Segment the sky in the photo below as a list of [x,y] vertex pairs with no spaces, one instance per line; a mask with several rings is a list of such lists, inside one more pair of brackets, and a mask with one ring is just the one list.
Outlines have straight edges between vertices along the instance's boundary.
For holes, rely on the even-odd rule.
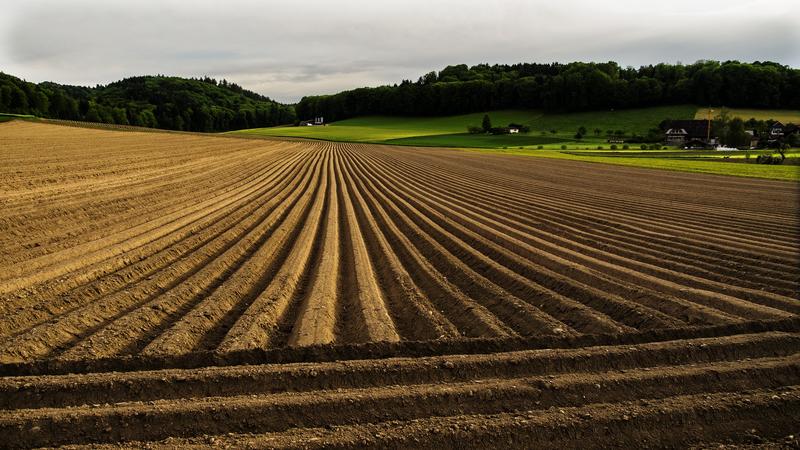
[[296,1],[250,0],[71,0],[0,0],[0,70],[33,82],[49,81],[90,86],[105,84],[128,76],[161,74],[183,76],[224,78],[282,102],[296,102],[304,95],[332,93],[351,88],[396,83],[453,64],[595,61],[616,61],[623,66],[681,62],[690,63],[703,59],[751,61],[770,60],[800,68],[800,18],[796,0],[743,1],[727,0],[607,0],[509,0],[505,1],[441,0],[310,0]]

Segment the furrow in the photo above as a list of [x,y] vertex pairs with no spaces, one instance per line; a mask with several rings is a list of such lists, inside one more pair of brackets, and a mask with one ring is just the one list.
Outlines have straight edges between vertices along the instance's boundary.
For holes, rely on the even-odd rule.
[[364,328],[363,335],[370,341],[396,341],[400,339],[393,321],[387,309],[386,299],[376,279],[374,267],[366,247],[360,225],[357,220],[347,184],[343,181],[341,172],[337,172],[337,183],[340,189],[343,206],[341,212],[347,224],[344,228],[349,236],[347,240],[351,254],[348,261],[352,261],[352,267],[345,267],[346,270],[352,270],[353,277],[344,279],[351,282],[349,293],[357,299],[356,313],[361,319]]
[[667,366],[687,366],[749,360],[795,358],[800,354],[800,336],[796,333],[771,332],[708,338],[701,338],[630,345],[601,346],[570,349],[546,349],[471,355],[457,355],[316,363],[275,364],[144,371],[125,373],[116,372],[75,375],[0,377],[0,408],[9,410],[157,400],[162,399],[187,399],[199,397],[221,397],[290,392],[366,388],[399,385],[413,385],[464,382],[480,379],[509,379],[522,377],[590,373],[623,373],[628,370],[649,368],[656,372]]
[[[466,243],[477,251],[482,253],[484,261],[489,258],[498,264],[494,276],[498,278],[505,277],[507,283],[527,284],[531,290],[536,289],[530,287],[533,281],[540,286],[539,291],[552,290],[551,296],[560,295],[577,300],[613,318],[619,322],[635,328],[662,328],[679,326],[682,322],[655,310],[632,303],[610,292],[604,292],[594,287],[602,283],[596,278],[590,280],[591,286],[574,280],[563,275],[575,271],[577,267],[560,267],[558,273],[541,266],[533,264],[528,260],[513,254],[509,249],[514,249],[514,243],[507,242],[505,247],[497,244],[473,231],[467,229],[462,224],[469,221],[458,212],[439,204],[428,207],[415,198],[432,198],[417,192],[405,194],[399,193],[404,200],[425,213],[429,217],[436,217],[443,230]],[[540,305],[548,300],[540,300],[531,295],[520,298],[531,298],[533,303]],[[499,235],[496,231],[492,230],[495,237]],[[444,239],[448,238],[445,234],[441,233]],[[483,228],[478,224],[477,229]]]
[[[229,236],[237,236],[237,240],[223,247],[214,255],[215,259],[207,264],[203,265],[201,269],[179,285],[116,319],[60,356],[64,358],[75,359],[89,357],[102,357],[125,353],[135,353],[139,351],[158,335],[165,331],[170,325],[188,312],[206,296],[217,288],[263,244],[269,234],[269,224],[266,220],[275,208],[297,188],[304,176],[300,171],[290,184],[288,178],[284,183],[263,194],[261,203],[255,206],[261,212],[259,216],[253,215],[237,220],[235,227],[229,231]],[[310,170],[310,165],[296,167],[305,171]]]
[[210,217],[208,222],[193,223],[188,231],[177,230],[183,234],[183,238],[177,242],[169,243],[162,249],[160,241],[149,246],[156,252],[147,257],[148,252],[143,253],[131,252],[125,260],[127,264],[120,269],[106,274],[101,278],[64,293],[61,289],[54,289],[51,295],[36,296],[49,305],[47,310],[17,306],[16,310],[10,310],[7,316],[9,320],[0,322],[0,327],[7,335],[37,324],[48,318],[71,312],[82,305],[89,304],[104,296],[117,295],[142,284],[152,284],[152,280],[158,272],[181,260],[214,240],[225,232],[226,223],[235,222],[238,216],[245,214],[260,194],[274,182],[277,176],[283,177],[282,182],[286,182],[286,178],[289,174],[285,165],[267,179],[255,186],[260,190],[250,192],[229,210],[223,210]]
[[[755,389],[766,391],[793,385],[800,373],[800,367],[793,358],[787,361],[759,360],[743,363],[704,365],[685,368],[671,367],[655,372],[634,370],[621,374],[585,375],[579,378],[566,375],[553,378],[527,378],[500,380],[482,380],[444,385],[421,385],[362,390],[319,391],[312,393],[302,393],[196,399],[192,402],[163,400],[152,405],[128,404],[94,407],[73,407],[68,411],[56,409],[17,410],[10,413],[0,411],[0,430],[9,441],[27,445],[57,445],[80,442],[87,438],[118,441],[137,439],[151,440],[233,432],[281,432],[293,427],[311,427],[357,424],[474,414],[493,414],[514,411],[544,411],[552,407],[584,407],[588,405],[623,403],[642,399],[656,400],[695,395],[707,396]],[[793,386],[782,393],[800,406],[800,394]],[[90,433],[99,429],[109,430],[105,434]],[[48,433],[28,431],[37,428]],[[773,401],[779,404],[781,395]],[[224,421],[214,417],[226,417]]]
[[305,220],[292,248],[264,291],[259,294],[236,321],[233,327],[229,330],[219,346],[219,351],[232,351],[253,348],[267,348],[279,345],[279,327],[292,303],[298,296],[302,281],[309,270],[309,263],[312,259],[314,251],[319,245],[319,236],[322,230],[321,221],[327,210],[325,199],[328,191],[329,175],[333,161],[329,151],[326,151],[317,191],[309,214]]
[[333,168],[329,167],[327,177],[329,181],[326,203],[328,213],[324,215],[324,232],[322,236],[322,248],[314,267],[314,273],[296,321],[286,343],[291,346],[302,346],[318,344],[329,344],[334,342],[336,323],[336,306],[339,301],[338,294],[340,264],[339,241],[339,214],[337,192],[338,188],[336,177],[333,173]]
[[[373,174],[366,171],[365,177],[379,186],[376,192],[385,199],[387,194],[391,196],[392,200],[386,200],[397,213],[397,218],[404,218],[409,230],[420,230],[415,233],[422,241],[432,246],[439,255],[443,255],[451,268],[448,277],[464,280],[464,284],[483,288],[485,294],[476,294],[481,297],[492,296],[502,300],[503,307],[511,306],[517,308],[516,312],[500,317],[505,321],[510,320],[519,324],[517,330],[529,335],[530,332],[521,331],[529,327],[518,322],[521,317],[523,310],[531,316],[524,322],[528,324],[535,321],[540,324],[533,333],[552,330],[561,333],[572,327],[582,330],[592,330],[596,332],[619,331],[626,329],[625,325],[620,325],[604,315],[578,302],[534,285],[527,280],[509,274],[508,270],[473,249],[465,243],[445,230],[430,218],[399,197],[387,186],[374,178]],[[504,291],[504,287],[488,281],[483,274],[488,272],[496,275],[505,276],[506,287],[510,287],[511,291]],[[532,305],[535,299],[542,299],[537,305],[542,304],[552,315],[548,315]],[[516,292],[521,293],[529,302],[522,302],[518,297],[510,298]],[[553,323],[553,317],[560,319],[561,324],[554,327],[548,325]],[[433,261],[441,258],[429,253],[427,257]],[[482,274],[475,273],[470,267],[480,268]],[[458,254],[451,253],[448,249],[458,250]]]
[[428,340],[459,336],[457,328],[429,302],[415,284],[397,256],[391,248],[351,175],[349,164],[342,172],[348,184],[357,215],[363,231],[368,250],[374,260],[384,262],[375,266],[380,283],[386,296],[388,308],[401,336],[405,340]]
[[[533,247],[513,236],[521,232],[496,220],[495,216],[451,197],[446,198],[428,190],[419,190],[416,195],[407,196],[406,199],[420,198],[431,199],[430,206],[443,218],[443,222],[458,222],[449,230],[454,230],[471,245],[493,259],[499,261],[520,274],[546,287],[567,295],[581,295],[585,298],[587,291],[602,302],[604,296],[612,295],[612,302],[620,302],[620,297],[613,294],[619,292],[629,299],[677,318],[685,318],[692,323],[698,322],[708,324],[729,322],[739,318],[674,297],[670,297],[638,286],[620,282],[595,271],[576,264],[538,248]],[[406,180],[408,186],[418,184],[414,181],[394,172],[393,178]],[[670,321],[662,316],[662,320]]]
[[277,265],[276,261],[285,256],[287,243],[292,241],[298,231],[295,227],[305,218],[309,211],[310,201],[318,187],[314,179],[318,176],[320,161],[317,153],[314,167],[303,182],[302,188],[298,188],[271,213],[267,220],[272,224],[272,232],[258,249],[217,289],[199,303],[170,328],[143,349],[144,354],[162,355],[188,352],[201,345],[219,343],[227,331],[226,326],[231,326],[238,316],[237,311],[255,298],[268,285],[271,273],[269,267]]

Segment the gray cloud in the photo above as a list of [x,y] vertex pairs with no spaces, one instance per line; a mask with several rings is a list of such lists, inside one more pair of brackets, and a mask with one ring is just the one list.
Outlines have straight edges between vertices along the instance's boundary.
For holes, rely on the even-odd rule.
[[281,1],[142,0],[135,2],[84,0],[65,2],[53,0],[29,0],[5,5],[0,27],[0,70],[32,80],[94,85],[141,73],[223,77],[281,101],[295,101],[305,94],[328,93],[359,86],[392,83],[455,63],[569,62],[574,60],[615,61],[628,65],[708,59],[773,60],[796,67],[800,65],[799,34],[792,1],[674,0],[670,2],[623,0],[600,2],[585,0],[533,1],[440,0],[338,1],[306,0],[301,3]]

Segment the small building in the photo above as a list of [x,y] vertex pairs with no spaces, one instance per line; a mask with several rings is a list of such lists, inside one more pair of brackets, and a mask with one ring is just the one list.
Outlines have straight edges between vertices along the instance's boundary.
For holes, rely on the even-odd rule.
[[322,117],[316,117],[312,120],[299,121],[299,126],[321,126],[325,125],[324,122],[324,118]]
[[775,121],[769,128],[767,132],[770,140],[776,140],[782,138],[784,135],[784,125],[780,122]]
[[699,143],[703,146],[711,146],[716,144],[716,139],[710,136],[710,129],[711,123],[707,120],[675,120],[666,122],[662,125],[665,136],[665,144],[670,145],[683,146],[687,145],[698,146]]
[[516,123],[510,123],[507,128],[506,126],[507,133],[513,134],[522,133],[528,133],[530,130],[530,126],[522,124]]
[[746,130],[745,133],[749,136],[750,142],[749,146],[751,147],[749,148],[754,148],[758,147],[759,142],[759,138],[758,133],[754,130]]

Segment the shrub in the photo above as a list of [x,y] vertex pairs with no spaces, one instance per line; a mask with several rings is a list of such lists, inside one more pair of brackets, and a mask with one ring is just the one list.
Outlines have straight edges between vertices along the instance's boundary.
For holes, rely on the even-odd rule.
[[565,145],[561,145],[561,149],[564,150],[568,149],[567,148],[567,146]]
[[757,164],[780,165],[784,161],[780,157],[771,155],[758,155],[756,159]]
[[613,144],[610,147],[611,150],[617,150],[617,145]]
[[649,147],[645,144],[642,144],[640,147],[641,150],[645,150]]
[[629,145],[625,144],[625,146],[624,144],[622,148],[623,150],[627,150],[629,149]]
[[543,145],[539,145],[538,144],[537,149],[543,149]]
[[484,132],[483,128],[476,126],[468,126],[467,129],[469,134],[480,134],[484,133]]
[[601,146],[597,146],[596,150],[597,148],[597,150],[601,150],[604,148]]

